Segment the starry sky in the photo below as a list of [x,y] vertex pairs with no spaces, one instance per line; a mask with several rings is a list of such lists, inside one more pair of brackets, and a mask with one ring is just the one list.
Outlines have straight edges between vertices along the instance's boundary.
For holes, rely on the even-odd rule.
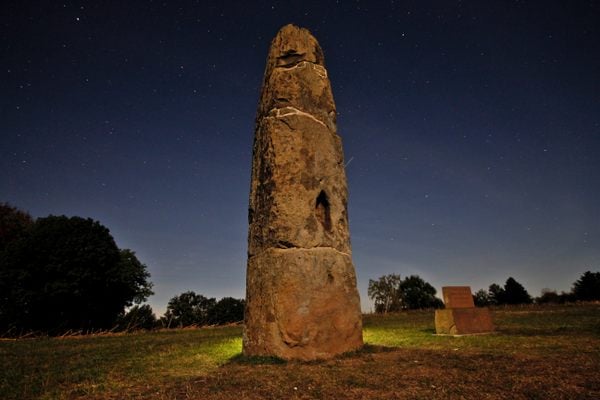
[[372,307],[367,295],[368,280],[390,273],[421,276],[440,290],[442,285],[470,285],[474,291],[514,276],[535,297],[544,288],[567,291],[582,272],[600,270],[600,2],[596,1],[210,1],[4,1],[0,15],[0,199],[39,217],[57,215],[92,217],[109,228],[119,247],[132,249],[151,272],[155,293],[148,301],[159,315],[170,298],[187,290],[213,297],[244,297],[247,242],[247,215],[254,122],[269,43],[281,26],[291,22],[310,29],[322,45],[338,111],[338,130],[343,140],[349,189],[349,212],[354,261],[364,311]]

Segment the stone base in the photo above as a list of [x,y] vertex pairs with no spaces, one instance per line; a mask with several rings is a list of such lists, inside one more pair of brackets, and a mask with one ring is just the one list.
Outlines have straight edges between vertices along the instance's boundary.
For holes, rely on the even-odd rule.
[[270,249],[248,259],[247,292],[243,346],[243,354],[253,356],[275,356],[286,359],[310,360],[333,357],[338,354],[358,349],[363,345],[360,300],[356,285],[356,279],[350,255],[338,251],[332,248],[314,248],[310,249],[293,248],[289,249]]
[[435,311],[435,325],[437,334],[460,335],[485,333],[494,332],[494,327],[489,309],[485,308],[457,308],[455,309],[443,309]]

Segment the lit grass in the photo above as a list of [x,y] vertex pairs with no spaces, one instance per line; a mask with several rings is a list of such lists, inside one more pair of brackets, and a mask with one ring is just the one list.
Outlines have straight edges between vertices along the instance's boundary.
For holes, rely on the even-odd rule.
[[208,374],[241,352],[241,327],[227,327],[223,328],[171,330],[156,332],[142,332],[122,335],[86,336],[64,338],[0,341],[0,399],[60,399],[91,396],[101,392],[118,392],[132,388],[158,386],[168,381]]
[[11,340],[0,340],[0,399],[114,399],[295,398],[390,398],[400,390],[410,398],[480,398],[481,392],[493,397],[536,398],[543,394],[548,398],[598,398],[600,394],[600,378],[595,371],[600,370],[600,303],[574,306],[503,308],[491,310],[498,332],[488,335],[454,337],[434,335],[433,311],[418,311],[387,315],[364,315],[365,348],[330,361],[304,363],[283,361],[272,357],[262,358],[241,356],[241,327],[189,329],[115,335]]
[[536,352],[540,354],[551,352],[570,352],[580,348],[588,348],[591,340],[600,344],[600,304],[584,304],[582,305],[554,306],[533,306],[492,309],[492,317],[497,328],[493,334],[453,337],[435,335],[434,310],[416,311],[386,315],[365,315],[363,335],[365,343],[372,345],[437,350],[469,349],[491,353],[513,354],[518,353]]

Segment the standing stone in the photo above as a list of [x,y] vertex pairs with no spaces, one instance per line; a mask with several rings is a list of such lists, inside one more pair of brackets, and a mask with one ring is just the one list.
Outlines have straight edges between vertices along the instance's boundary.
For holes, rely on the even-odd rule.
[[341,139],[336,132],[336,110],[321,48],[308,30],[288,24],[278,32],[270,47],[256,123],[253,151],[252,179],[250,196],[246,307],[243,354],[308,360],[329,357],[361,347],[363,343],[360,303],[351,256],[347,210],[347,188]]

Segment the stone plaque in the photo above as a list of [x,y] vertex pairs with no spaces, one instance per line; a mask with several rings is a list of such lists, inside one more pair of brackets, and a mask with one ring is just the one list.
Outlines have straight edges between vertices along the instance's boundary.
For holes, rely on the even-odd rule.
[[446,287],[442,287],[443,298],[446,308],[471,308],[475,307],[470,287],[468,286],[448,286]]
[[490,312],[487,308],[459,308],[457,309],[448,309],[436,310],[435,315],[435,319],[436,333],[444,335],[462,335],[488,333],[495,331]]
[[488,333],[495,331],[490,311],[486,308],[475,308],[470,286],[446,286],[448,287],[441,287],[445,305],[445,309],[435,311],[435,325],[437,334],[446,335],[462,335]]

